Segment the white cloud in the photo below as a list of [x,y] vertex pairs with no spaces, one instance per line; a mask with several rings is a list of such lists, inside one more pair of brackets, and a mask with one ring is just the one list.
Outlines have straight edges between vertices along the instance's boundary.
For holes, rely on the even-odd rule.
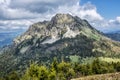
[[0,28],[4,30],[7,30],[5,29],[10,30],[23,29],[27,29],[28,26],[32,24],[33,23],[27,20],[8,20],[4,21],[0,20]]
[[69,13],[75,16],[77,15],[78,16],[83,19],[85,19],[89,21],[91,25],[95,27],[97,29],[103,31],[105,31],[106,26],[105,28],[105,26],[109,24],[104,20],[104,19],[97,11],[96,7],[90,3],[89,2],[83,5],[79,5],[79,2],[75,2],[77,3],[71,6],[66,5],[62,6],[59,6],[57,10],[56,9],[56,13]]
[[57,0],[11,0],[13,1],[7,0],[9,1],[6,0],[2,1],[3,4],[3,2],[8,4],[9,2],[9,6],[5,4],[0,6],[1,15],[0,17],[7,19],[17,19],[30,18],[34,18],[38,17],[42,14],[46,14],[47,13],[51,15],[51,14],[55,12],[56,13],[60,12],[63,13],[71,13],[75,15],[78,15],[79,17],[87,19],[91,21],[92,19],[92,21],[97,20],[102,20],[103,18],[98,14],[95,6],[94,6],[90,3],[88,3],[82,6],[79,5],[79,0],[70,0],[72,1],[66,0],[59,0],[61,1]]
[[9,5],[11,1],[12,0],[0,0],[0,5]]
[[109,20],[108,22],[109,26],[108,24],[109,28],[110,29],[112,30],[110,31],[120,31],[120,17],[116,17],[116,19]]
[[120,17],[116,17],[116,19],[113,19],[109,20],[109,23],[118,23],[119,25],[120,21]]
[[120,24],[120,17],[117,17],[116,19]]
[[1,20],[6,19],[6,20],[13,19],[19,19],[32,18],[38,17],[39,14],[35,13],[22,9],[16,9],[18,8],[14,9],[10,8],[6,5],[0,5],[0,18]]
[[0,0],[0,28],[5,30],[9,29],[13,30],[18,29],[27,29],[30,24],[40,21],[44,20],[48,20],[54,15],[57,13],[69,13],[75,16],[78,16],[83,19],[87,19],[91,24],[92,25],[96,28],[100,30],[105,32],[113,30],[120,30],[120,17],[118,17],[115,19],[109,20],[105,20],[97,11],[97,9],[95,5],[93,5],[89,2],[83,5],[81,5],[79,4],[79,0],[70,0],[72,1],[66,0]]
[[82,17],[89,20],[90,21],[103,20],[103,18],[97,11],[96,7],[90,3],[86,3],[85,5],[81,6],[81,10],[80,13],[81,17]]
[[116,17],[115,19],[107,20],[103,19],[105,20],[94,22],[95,23],[91,23],[94,27],[103,32],[107,33],[111,32],[120,31],[120,17]]

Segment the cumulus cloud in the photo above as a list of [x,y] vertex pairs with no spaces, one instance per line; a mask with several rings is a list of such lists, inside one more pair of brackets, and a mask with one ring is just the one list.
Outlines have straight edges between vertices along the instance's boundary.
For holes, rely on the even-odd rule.
[[97,10],[95,6],[90,3],[87,3],[81,6],[78,1],[77,3],[72,6],[66,6],[68,5],[61,6],[58,8],[56,12],[65,13],[71,13],[72,15],[76,15],[83,19],[86,19],[91,22],[95,21],[99,21],[103,20],[103,18],[98,12],[97,14]]
[[5,20],[3,19],[8,20],[12,19],[10,20],[15,19],[25,19],[37,17],[38,14],[31,12],[28,10],[23,9],[19,8],[11,8],[9,7],[10,3],[12,4],[10,0],[1,0],[0,3],[0,20]]
[[109,20],[109,23],[112,24],[120,24],[120,17],[116,17],[116,19],[112,20],[114,19]]
[[[9,29],[13,30],[20,29],[26,29],[33,23],[44,20],[48,20],[54,15],[57,13],[67,13],[71,14],[75,16],[78,16],[83,19],[87,19],[91,24],[92,25],[96,28],[102,31],[110,30],[111,29],[108,29],[112,24],[111,31],[113,27],[120,30],[120,29],[118,24],[120,23],[120,17],[115,18],[117,19],[107,21],[97,12],[97,8],[92,4],[89,2],[83,5],[78,4],[80,3],[79,0],[46,0],[0,0],[0,29],[6,30]],[[117,28],[116,27],[117,25]]]
[[14,20],[8,21],[10,20],[2,21],[0,19],[0,29],[5,30],[6,30],[6,28],[10,30],[15,30],[22,29],[26,29],[27,27],[25,26],[28,26],[32,24],[33,23],[27,20]]
[[109,20],[108,23],[109,29],[111,29],[111,31],[120,31],[120,17],[116,17],[116,19]]
[[115,19],[107,20],[104,19],[100,21],[96,21],[91,23],[91,25],[92,25],[97,29],[105,33],[113,32],[120,31],[120,17],[116,17]]
[[66,5],[71,6],[75,4],[75,3],[80,1],[76,0],[70,0],[72,1],[66,0],[1,0],[0,3],[0,14],[1,12],[0,17],[0,19],[8,19],[6,20],[11,19],[16,19],[35,18],[41,16],[42,14],[46,14],[46,13],[50,14],[52,13],[60,6]]

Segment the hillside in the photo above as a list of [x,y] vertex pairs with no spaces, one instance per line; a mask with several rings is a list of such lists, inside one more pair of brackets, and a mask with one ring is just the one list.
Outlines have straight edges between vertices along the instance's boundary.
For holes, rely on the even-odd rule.
[[0,56],[0,69],[1,75],[8,73],[13,70],[17,70],[19,72],[24,71],[29,65],[32,61],[36,63],[41,64],[47,65],[51,63],[52,62],[54,57],[55,57],[60,61],[64,60],[70,62],[74,62],[75,58],[76,59],[75,63],[76,62],[80,63],[83,58],[88,58],[88,61],[92,56],[92,59],[98,57],[99,57],[120,58],[120,43],[118,42],[113,41],[110,39],[106,37],[101,33],[90,25],[86,20],[83,20],[76,16],[73,16],[69,14],[57,14],[49,21],[45,21],[36,23],[30,26],[30,28],[22,35],[21,35],[14,39],[14,44],[12,44],[9,48],[5,49],[2,52]]
[[70,79],[73,80],[120,80],[120,72],[118,73],[112,73],[106,74],[96,75],[83,77],[74,79]]

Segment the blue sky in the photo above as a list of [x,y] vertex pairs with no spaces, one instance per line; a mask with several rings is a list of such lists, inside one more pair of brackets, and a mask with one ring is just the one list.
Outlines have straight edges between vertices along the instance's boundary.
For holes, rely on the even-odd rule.
[[97,29],[103,32],[107,32],[120,31],[120,10],[119,6],[120,0],[0,0],[0,32],[10,32],[14,31],[14,32],[19,30],[24,31],[28,29],[31,24],[41,21],[45,20],[49,20],[57,13],[68,13],[74,16],[77,16],[81,18],[81,19],[85,19],[88,20],[91,25]]
[[91,2],[91,4],[95,5],[97,9],[98,13],[100,13],[103,17],[107,19],[110,19],[117,18],[115,17],[120,15],[120,0],[81,0],[80,3],[82,5],[88,2]]

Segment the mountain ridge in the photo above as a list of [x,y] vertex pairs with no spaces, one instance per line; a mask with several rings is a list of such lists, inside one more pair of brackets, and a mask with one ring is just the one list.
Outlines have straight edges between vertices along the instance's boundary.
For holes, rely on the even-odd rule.
[[5,52],[0,55],[0,70],[1,74],[12,71],[12,70],[16,70],[19,72],[21,72],[21,70],[25,70],[28,67],[31,60],[37,63],[42,64],[48,64],[52,61],[54,57],[57,57],[59,62],[60,61],[63,59],[66,61],[72,61],[71,57],[79,59],[78,60],[79,63],[81,59],[84,58],[89,57],[87,58],[94,57],[103,57],[120,58],[120,43],[118,42],[113,41],[110,39],[104,36],[104,35],[94,28],[85,20],[80,19],[79,17],[73,16],[69,14],[57,14],[49,21],[45,21],[36,23],[30,26],[30,28],[22,35],[14,39],[14,43],[9,49],[4,51]]
[[[75,17],[72,16],[68,14],[56,14],[51,20],[50,22],[48,21],[39,22],[32,25],[25,34],[22,34],[24,35],[17,38],[19,39],[23,37],[25,37],[25,39],[29,39],[33,37],[31,36],[37,36],[39,38],[42,36],[40,35],[47,36],[53,36],[51,35],[54,34],[55,33],[52,33],[52,32],[56,31],[55,34],[58,34],[57,35],[53,35],[55,38],[55,36],[59,37],[62,33],[63,31],[63,33],[69,30],[70,32],[74,34],[76,36],[78,34],[80,33],[76,33],[76,35],[72,30],[71,32],[72,27],[74,30],[76,28],[76,30],[75,32],[79,32],[80,31],[76,31],[78,30],[80,29],[76,27],[73,26],[78,24],[74,23],[76,21],[80,22],[78,23],[84,23],[79,26],[81,26],[85,24],[89,26],[89,28],[93,29],[96,33],[98,31],[96,30],[92,27],[90,26],[86,20],[82,20],[79,18],[75,16]],[[72,25],[70,30],[70,26],[68,27],[67,23],[68,25],[71,21],[72,24],[69,24]],[[39,29],[44,30],[43,33],[41,33],[43,32],[38,30],[41,30]],[[17,39],[15,39],[14,42],[17,43]],[[57,26],[52,26],[53,24]],[[41,25],[39,26],[37,28],[37,25]],[[24,41],[22,39],[19,41]],[[59,25],[59,24],[63,24],[64,25]],[[58,27],[59,30],[57,31],[57,29]],[[64,24],[65,21],[66,24]],[[59,26],[56,25],[57,23],[58,25]],[[30,33],[33,32],[35,33]],[[70,35],[73,36],[72,34]],[[52,31],[49,31],[50,30]],[[40,34],[37,34],[38,33]],[[27,35],[29,36],[26,36]]]

